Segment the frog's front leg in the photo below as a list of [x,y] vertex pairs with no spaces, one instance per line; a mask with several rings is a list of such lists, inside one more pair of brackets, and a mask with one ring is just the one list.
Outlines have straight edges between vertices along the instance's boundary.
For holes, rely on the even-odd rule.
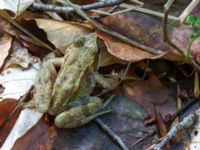
[[98,116],[102,115],[111,111],[108,111],[110,110],[98,112],[102,109],[103,106],[102,99],[101,99],[97,97],[87,97],[83,100],[77,101],[72,102],[71,106],[70,106],[71,108],[65,111],[58,115],[55,119],[55,125],[60,128],[74,128],[79,127],[86,124]]
[[57,74],[56,69],[55,69],[53,64],[45,61],[45,62],[42,63],[41,66],[40,70],[39,70],[37,75],[36,78],[34,85],[33,97],[34,101],[35,108],[39,111],[44,113],[45,112],[48,110],[51,99],[51,95],[53,87]]
[[113,89],[117,84],[117,82],[113,80],[109,79],[108,79],[104,77],[100,74],[98,72],[94,72],[93,75],[94,80],[98,83],[104,88],[108,90],[111,89]]
[[35,108],[39,111],[44,113],[48,111],[52,97],[52,92],[55,80],[57,76],[57,72],[55,66],[62,63],[62,60],[59,58],[55,58],[54,54],[52,52],[45,57],[36,77],[36,79],[34,85],[33,97],[34,101],[32,102]]

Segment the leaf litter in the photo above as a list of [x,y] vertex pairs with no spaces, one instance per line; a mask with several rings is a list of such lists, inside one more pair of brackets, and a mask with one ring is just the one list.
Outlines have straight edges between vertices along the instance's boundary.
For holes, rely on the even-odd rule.
[[[189,64],[184,64],[184,55],[179,53],[167,43],[163,42],[162,23],[162,18],[149,15],[134,11],[128,11],[114,15],[109,15],[100,20],[102,24],[119,33],[133,40],[163,52],[162,54],[158,55],[150,53],[121,41],[115,37],[109,35],[101,31],[85,21],[81,22],[79,18],[73,14],[56,14],[62,16],[62,18],[68,22],[53,20],[49,15],[45,18],[35,19],[30,19],[20,22],[22,26],[25,22],[38,28],[37,33],[46,34],[46,38],[44,41],[59,52],[64,53],[64,51],[73,41],[75,37],[93,32],[98,36],[100,52],[97,59],[99,72],[102,76],[112,78],[119,78],[114,82],[119,82],[116,88],[106,91],[97,85],[92,93],[99,94],[106,100],[108,94],[112,94],[116,95],[107,107],[111,113],[98,117],[131,149],[150,149],[165,137],[172,127],[178,125],[180,121],[181,115],[174,116],[178,111],[182,110],[182,114],[186,115],[190,113],[184,109],[194,97],[198,98],[199,85],[197,78],[199,73],[192,74],[192,66]],[[82,127],[73,129],[57,129],[53,124],[53,120],[52,116],[41,114],[34,109],[26,109],[21,112],[20,116],[14,114],[13,119],[7,121],[5,128],[1,132],[5,135],[0,137],[2,149],[72,149],[120,149],[119,145],[110,139],[109,135],[106,134],[97,123],[92,122]],[[8,101],[6,107],[0,107],[0,111],[4,111],[8,114],[13,111],[13,104],[17,104],[21,97],[26,94],[29,89],[33,85],[38,68],[38,60],[50,51],[36,41],[25,34],[13,25],[6,26],[5,20],[0,20],[0,26],[5,27],[0,45],[2,52],[1,66],[4,65],[0,78],[0,91],[1,103]],[[170,25],[170,39],[181,49],[185,52],[189,42],[189,34],[192,30],[191,26],[177,24],[173,22]],[[177,146],[186,148],[191,142],[191,148],[195,147],[198,142],[198,122],[195,129],[188,136],[193,136],[193,142],[186,138],[184,140],[184,132],[176,136],[167,147],[170,148]],[[191,47],[191,58],[198,62],[199,52],[199,38],[197,38]],[[153,2],[143,1],[145,9],[162,10],[163,2]],[[180,4],[176,1],[170,15],[176,15],[181,13],[189,3]],[[199,17],[199,10],[200,4],[199,3],[191,13]],[[1,124],[5,119],[7,114],[0,115]],[[184,97],[178,98],[183,90],[187,93]],[[32,94],[30,93],[30,97],[24,101],[28,101],[32,99]],[[181,90],[177,94],[177,86],[180,86]],[[91,1],[84,1],[84,3],[92,4]],[[60,2],[53,2],[54,6]],[[194,106],[187,106],[192,110]],[[198,103],[193,104],[198,108]],[[80,1],[72,1],[80,4]],[[197,81],[193,83],[194,77]],[[30,28],[28,31],[33,33]],[[16,99],[11,102],[10,99]],[[32,13],[40,13],[36,11]],[[24,124],[25,126],[19,127]]]

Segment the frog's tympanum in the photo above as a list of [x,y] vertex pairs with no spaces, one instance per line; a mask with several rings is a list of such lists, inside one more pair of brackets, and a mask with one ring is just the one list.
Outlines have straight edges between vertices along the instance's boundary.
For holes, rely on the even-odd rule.
[[76,37],[74,41],[68,48],[65,53],[63,61],[58,74],[53,64],[53,55],[48,55],[42,64],[34,85],[34,107],[39,111],[45,113],[47,112],[52,115],[56,116],[55,121],[55,126],[63,128],[71,128],[78,127],[87,123],[96,117],[102,114],[106,113],[106,111],[100,112],[102,105],[102,100],[97,97],[88,97],[94,87],[95,83],[94,79],[92,76],[95,71],[95,67],[94,62],[96,55],[98,52],[98,48],[95,34],[88,34],[90,35]]

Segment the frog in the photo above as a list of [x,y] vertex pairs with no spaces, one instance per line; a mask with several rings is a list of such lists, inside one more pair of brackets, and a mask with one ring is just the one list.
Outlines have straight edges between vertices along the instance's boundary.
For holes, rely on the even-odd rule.
[[[95,86],[96,82],[94,76],[97,71],[95,61],[99,50],[97,42],[97,37],[94,33],[90,33],[92,34],[81,36],[75,37],[74,42],[69,45],[65,53],[63,58],[57,58],[52,54],[48,55],[44,60],[38,73],[34,84],[33,99],[33,104],[36,109],[40,112],[49,114],[55,117],[54,122],[56,127],[63,128],[74,128],[82,126],[86,124],[97,117],[106,113],[110,112],[110,110],[101,111],[104,107],[106,102],[103,102],[99,97],[89,96]],[[55,67],[57,63],[61,64],[59,72]]]

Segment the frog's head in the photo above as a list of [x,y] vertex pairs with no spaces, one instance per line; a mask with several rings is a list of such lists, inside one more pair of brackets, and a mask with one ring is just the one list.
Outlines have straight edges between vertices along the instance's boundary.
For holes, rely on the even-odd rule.
[[99,51],[98,45],[97,42],[97,36],[93,33],[91,34],[90,34],[86,37],[85,46],[84,44],[85,49],[89,50],[95,54],[96,55]]
[[77,36],[74,38],[74,44],[76,47],[80,47],[80,49],[84,49],[88,51],[88,50],[94,54],[96,55],[98,52],[97,38],[95,34],[93,33],[90,34],[86,36],[85,35]]

